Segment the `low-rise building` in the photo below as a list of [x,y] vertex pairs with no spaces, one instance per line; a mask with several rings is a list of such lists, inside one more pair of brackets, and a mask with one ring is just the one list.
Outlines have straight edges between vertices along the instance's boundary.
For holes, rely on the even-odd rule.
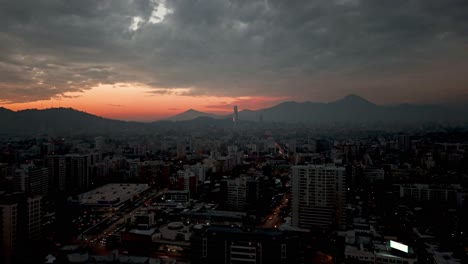
[[227,263],[256,263],[260,264],[265,263],[301,263],[303,260],[303,253],[300,241],[297,237],[276,229],[267,229],[245,228],[230,226],[197,226],[194,230],[191,240],[192,248],[192,263],[214,263],[218,264]]
[[93,207],[109,209],[112,208],[117,208],[127,201],[132,201],[150,188],[147,184],[130,184],[126,183],[118,184],[114,183],[112,184],[108,184],[92,190],[70,198],[69,202],[80,205],[80,206]]

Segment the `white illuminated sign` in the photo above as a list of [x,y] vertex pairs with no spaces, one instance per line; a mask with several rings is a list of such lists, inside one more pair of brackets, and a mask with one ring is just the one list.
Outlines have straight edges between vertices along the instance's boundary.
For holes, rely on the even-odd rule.
[[401,243],[399,243],[395,241],[390,240],[390,247],[404,252],[407,253],[408,253],[408,246]]

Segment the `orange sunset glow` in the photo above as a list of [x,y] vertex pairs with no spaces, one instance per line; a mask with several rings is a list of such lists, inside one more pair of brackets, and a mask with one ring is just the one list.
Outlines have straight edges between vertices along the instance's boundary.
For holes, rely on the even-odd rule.
[[227,114],[231,112],[234,105],[238,105],[239,109],[249,109],[254,110],[271,106],[277,103],[288,99],[288,97],[266,97],[268,96],[240,97],[206,96],[192,96],[184,95],[184,92],[188,92],[191,88],[185,88],[166,90],[155,90],[143,85],[137,84],[126,84],[104,85],[101,84],[89,90],[77,93],[68,93],[46,100],[24,103],[18,103],[4,104],[3,107],[13,110],[36,109],[41,109],[61,107],[68,107],[100,116],[113,119],[143,121],[152,121],[166,118],[185,111],[191,108],[204,112],[220,114]]

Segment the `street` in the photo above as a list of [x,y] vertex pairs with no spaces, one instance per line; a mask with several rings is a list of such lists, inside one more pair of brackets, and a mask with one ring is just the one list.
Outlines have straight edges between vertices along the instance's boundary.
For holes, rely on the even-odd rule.
[[[93,248],[96,251],[105,252],[106,238],[110,236],[124,228],[127,222],[135,212],[146,206],[154,199],[164,194],[168,189],[163,189],[155,193],[151,192],[140,198],[132,202],[135,204],[144,201],[140,205],[129,211],[122,214],[122,212],[117,212],[111,213],[103,220],[99,223],[90,228],[84,232],[80,235],[82,243]],[[97,234],[93,234],[93,229],[114,217],[119,217],[108,226],[101,231],[100,230]],[[90,233],[94,235],[87,235],[86,233]]]
[[278,206],[274,208],[270,214],[265,217],[265,221],[258,227],[269,228],[277,228],[281,225],[282,221],[281,216],[281,212],[288,204],[288,199],[289,199],[287,194],[285,194],[282,199]]

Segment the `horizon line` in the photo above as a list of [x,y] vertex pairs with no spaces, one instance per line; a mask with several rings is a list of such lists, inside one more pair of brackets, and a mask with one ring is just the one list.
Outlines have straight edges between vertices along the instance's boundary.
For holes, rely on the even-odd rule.
[[[151,119],[147,118],[127,118],[107,116],[100,114],[96,114],[79,108],[62,106],[56,106],[40,108],[37,107],[14,110],[7,107],[11,103],[0,105],[0,108],[16,113],[24,111],[41,111],[59,109],[68,109],[84,113],[98,117],[119,121],[148,123],[160,121],[177,121],[169,119],[185,113],[191,110],[204,114],[214,115],[215,116],[228,118],[232,114],[231,111],[227,110],[223,113],[218,112],[202,111],[198,110],[194,107],[190,107],[175,114],[160,118]],[[300,103],[298,104],[306,103],[321,104],[326,105],[342,101],[350,98],[354,98],[374,105],[383,107],[388,106],[413,105],[416,106],[455,106],[466,105],[468,102],[454,103],[407,103],[407,102],[387,104],[377,104],[359,95],[352,93],[332,101],[324,102],[317,102],[309,100],[302,101],[290,100],[280,102],[272,106],[254,110],[247,108],[239,109],[239,112],[246,111],[259,111],[275,107],[285,103]],[[232,104],[231,107],[237,106],[236,104]]]

